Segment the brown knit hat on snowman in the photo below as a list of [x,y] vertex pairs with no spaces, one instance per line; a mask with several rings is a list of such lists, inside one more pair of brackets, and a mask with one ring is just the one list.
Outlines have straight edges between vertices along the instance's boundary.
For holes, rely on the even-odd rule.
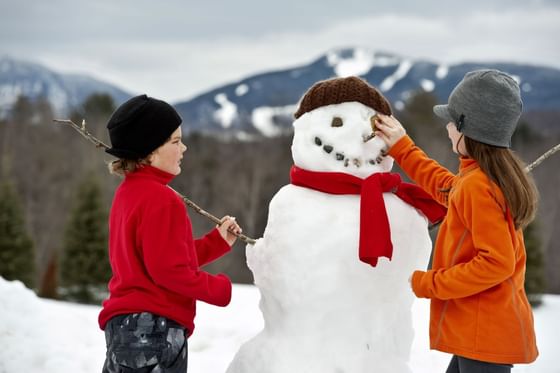
[[374,87],[369,84],[364,80],[355,76],[341,78],[334,78],[318,82],[311,87],[305,94],[300,102],[299,107],[293,116],[297,119],[304,114],[320,107],[347,102],[359,102],[385,115],[392,115],[392,111],[389,103],[385,97]]

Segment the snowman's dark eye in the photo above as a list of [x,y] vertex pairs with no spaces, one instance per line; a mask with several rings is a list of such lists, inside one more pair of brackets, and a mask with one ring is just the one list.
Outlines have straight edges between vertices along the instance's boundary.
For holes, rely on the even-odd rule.
[[333,117],[331,124],[331,127],[341,127],[343,126],[343,122],[341,118],[339,117]]

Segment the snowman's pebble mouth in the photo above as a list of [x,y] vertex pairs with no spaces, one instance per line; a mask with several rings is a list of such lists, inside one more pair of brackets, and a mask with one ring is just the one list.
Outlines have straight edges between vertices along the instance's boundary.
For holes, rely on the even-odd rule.
[[315,145],[321,147],[325,153],[329,155],[333,154],[336,160],[343,162],[345,167],[352,165],[358,168],[362,166],[366,166],[367,164],[372,165],[380,164],[384,159],[386,157],[386,153],[382,152],[382,154],[378,156],[374,159],[369,159],[365,160],[361,158],[347,158],[343,151],[336,151],[332,145],[325,144],[323,140],[316,136],[314,140]]

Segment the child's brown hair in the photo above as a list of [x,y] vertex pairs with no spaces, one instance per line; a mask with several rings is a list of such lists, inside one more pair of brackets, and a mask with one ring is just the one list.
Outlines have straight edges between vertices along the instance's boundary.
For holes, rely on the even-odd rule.
[[470,156],[477,161],[480,167],[487,176],[498,185],[504,195],[506,201],[514,222],[516,229],[524,228],[535,218],[538,202],[538,192],[533,179],[531,175],[526,172],[524,163],[508,148],[503,148],[485,144],[465,136],[464,139],[467,151]]

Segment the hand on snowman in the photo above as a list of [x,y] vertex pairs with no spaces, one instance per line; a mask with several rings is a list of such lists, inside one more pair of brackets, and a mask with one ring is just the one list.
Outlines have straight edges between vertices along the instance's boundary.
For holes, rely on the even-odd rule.
[[393,116],[388,116],[378,113],[378,118],[376,122],[376,130],[375,134],[381,138],[386,144],[389,149],[396,143],[404,136],[406,135],[406,131],[399,121]]
[[220,220],[220,224],[216,226],[220,234],[225,241],[231,246],[235,243],[238,234],[242,233],[242,230],[235,220],[235,217],[231,217],[226,215]]

